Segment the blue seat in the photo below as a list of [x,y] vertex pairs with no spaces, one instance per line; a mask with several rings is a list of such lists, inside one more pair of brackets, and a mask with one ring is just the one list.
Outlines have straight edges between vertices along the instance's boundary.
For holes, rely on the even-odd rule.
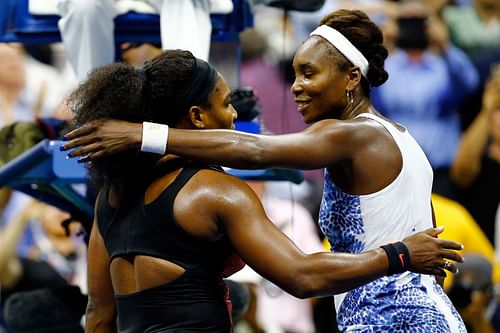
[[[18,42],[28,44],[45,44],[59,42],[61,39],[57,24],[60,16],[54,15],[32,15],[28,9],[29,0],[0,0],[0,42]],[[115,38],[117,43],[128,42],[149,42],[160,43],[160,20],[159,15],[130,12],[119,16],[115,20]],[[212,41],[238,41],[238,33],[248,27],[253,26],[253,16],[246,0],[233,0],[234,10],[229,14],[212,14],[211,18],[213,27],[212,36]]]
[[67,159],[65,154],[59,150],[62,141],[44,139],[36,145],[0,168],[0,187],[8,187],[17,190],[69,212],[89,219],[93,216],[93,199],[88,197],[84,185],[87,181],[86,172],[84,166],[73,159]]

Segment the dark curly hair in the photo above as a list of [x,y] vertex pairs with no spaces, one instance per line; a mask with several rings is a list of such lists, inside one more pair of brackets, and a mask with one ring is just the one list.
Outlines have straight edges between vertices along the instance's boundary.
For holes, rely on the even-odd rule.
[[[195,71],[196,58],[188,51],[178,50],[168,50],[146,63],[142,70],[137,70],[125,63],[116,63],[97,68],[90,73],[88,79],[79,86],[68,98],[67,102],[74,116],[68,127],[74,128],[94,120],[110,118],[139,123],[146,121],[167,124],[173,127],[187,114],[188,109],[180,110],[176,103],[176,97],[188,84]],[[146,182],[150,170],[160,157],[154,154],[148,154],[129,151],[121,153],[92,162],[88,167],[92,185],[99,187],[108,182],[113,185],[135,187]],[[208,102],[204,101],[201,106],[209,106]]]
[[[364,12],[357,10],[349,10],[341,9],[326,16],[321,20],[320,25],[326,25],[335,29],[341,33],[365,56],[369,63],[369,69],[367,75],[367,81],[364,77],[361,82],[364,90],[368,95],[371,87],[381,86],[388,78],[388,74],[384,67],[384,62],[388,55],[388,51],[383,44],[383,35],[380,29]],[[344,56],[339,53],[344,60],[341,64],[341,70],[348,70],[352,65]]]

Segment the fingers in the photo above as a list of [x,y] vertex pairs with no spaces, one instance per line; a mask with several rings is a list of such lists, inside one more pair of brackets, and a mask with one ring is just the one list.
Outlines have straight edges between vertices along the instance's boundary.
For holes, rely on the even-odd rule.
[[444,278],[446,278],[446,273],[443,269],[439,268],[436,268],[429,272],[430,275],[440,276]]
[[[64,151],[83,146],[87,147],[90,146],[97,141],[98,141],[98,137],[94,135],[86,135],[88,136],[78,137],[76,138],[64,143],[61,147],[61,150]],[[80,154],[75,155],[71,154],[70,156],[72,157],[80,155]]]
[[91,133],[95,130],[95,127],[91,123],[82,126],[76,129],[75,129],[64,135],[65,139],[70,140],[72,140],[78,137],[90,134]]
[[465,247],[461,244],[457,242],[449,240],[443,239],[439,239],[437,240],[439,244],[443,249],[458,250],[463,250],[464,248]]
[[96,160],[100,159],[101,157],[105,156],[103,152],[101,151],[97,151],[97,152],[88,154],[79,158],[78,161],[80,163],[90,162]]
[[443,269],[447,270],[454,274],[458,272],[458,268],[456,263],[449,261],[445,261],[443,265]]
[[452,260],[450,261],[459,262],[461,263],[465,261],[464,260],[463,256],[461,254],[454,251],[448,250],[443,250],[441,253],[443,259]]
[[423,231],[425,233],[433,237],[437,237],[438,235],[444,231],[444,226],[440,226],[435,228],[430,228]]
[[61,150],[64,151],[72,149],[80,146],[84,144],[84,143],[81,142],[84,140],[80,139],[74,139],[65,143],[61,146]]
[[102,148],[102,145],[99,143],[94,143],[90,144],[87,144],[83,146],[77,148],[71,151],[68,155],[70,157],[80,157],[79,161],[83,162],[95,159],[99,156],[98,153]]

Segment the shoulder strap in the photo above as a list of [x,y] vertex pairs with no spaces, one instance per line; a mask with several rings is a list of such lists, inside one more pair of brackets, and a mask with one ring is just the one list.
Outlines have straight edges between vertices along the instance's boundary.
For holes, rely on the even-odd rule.
[[399,131],[393,124],[381,117],[371,113],[362,113],[355,117],[356,118],[362,118],[360,117],[371,119],[378,122],[380,124],[389,132],[398,145],[400,144],[400,140],[401,136],[405,133]]
[[95,223],[97,223],[101,236],[105,239],[108,231],[113,222],[113,218],[118,208],[111,207],[107,202],[107,198],[109,190],[109,185],[105,183],[102,187],[98,195],[96,211],[96,216]]
[[201,167],[195,167],[194,165],[188,164],[183,169],[173,182],[166,188],[165,192],[168,202],[173,202],[173,201],[182,187],[192,178],[192,176],[202,169]]

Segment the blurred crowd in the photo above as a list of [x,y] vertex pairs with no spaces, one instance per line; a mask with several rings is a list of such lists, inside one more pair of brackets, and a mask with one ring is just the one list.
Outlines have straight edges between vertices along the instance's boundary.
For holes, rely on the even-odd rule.
[[[300,130],[306,126],[296,110],[290,88],[294,79],[291,64],[293,54],[324,15],[339,8],[359,9],[368,13],[382,28],[389,53],[385,65],[390,77],[386,84],[371,91],[376,110],[406,127],[424,150],[434,170],[433,204],[438,224],[446,227],[442,237],[458,241],[465,245],[466,262],[460,266],[460,274],[446,278],[445,289],[462,316],[470,332],[500,332],[500,217],[500,0],[407,0],[395,1],[373,0],[326,0],[322,8],[314,12],[286,11],[268,6],[253,5],[255,26],[241,33],[240,87],[250,87],[257,97],[261,111],[259,118],[265,133],[283,133]],[[18,309],[23,299],[14,295],[43,288],[59,301],[60,288],[79,287],[79,298],[71,307],[78,315],[62,313],[66,320],[76,322],[74,331],[78,333],[85,300],[85,243],[78,223],[66,223],[70,218],[67,213],[17,192],[0,189],[0,333],[15,332],[3,323],[18,320],[13,313],[22,314]],[[68,60],[65,44],[31,45],[0,43],[0,129],[18,122],[33,122],[42,116],[65,120],[71,117],[65,107],[64,99],[78,84],[78,79]],[[248,309],[236,319],[236,332],[280,332],[295,333],[336,332],[332,299],[297,300],[249,270],[233,278],[246,286],[250,300]],[[272,220],[307,253],[330,249],[316,228],[322,181],[320,171],[307,171],[305,182],[299,186],[287,183],[261,182],[252,185],[261,198]],[[121,53],[116,57],[138,68],[161,51],[159,45],[129,42],[116,47]]]

